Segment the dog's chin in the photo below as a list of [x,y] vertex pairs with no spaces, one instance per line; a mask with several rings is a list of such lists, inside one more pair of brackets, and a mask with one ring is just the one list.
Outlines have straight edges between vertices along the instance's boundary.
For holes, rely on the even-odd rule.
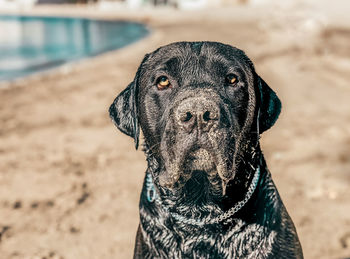
[[213,157],[206,149],[200,148],[189,153],[186,160],[185,159],[184,167],[184,171],[188,172],[199,171],[203,171],[209,173],[216,171],[216,166]]
[[212,195],[216,196],[222,193],[221,189],[222,185],[221,180],[218,173],[217,168],[213,154],[207,150],[203,148],[199,148],[190,152],[186,157],[183,167],[183,171],[176,185],[186,193],[187,199],[201,201],[203,202],[209,199],[213,198]]

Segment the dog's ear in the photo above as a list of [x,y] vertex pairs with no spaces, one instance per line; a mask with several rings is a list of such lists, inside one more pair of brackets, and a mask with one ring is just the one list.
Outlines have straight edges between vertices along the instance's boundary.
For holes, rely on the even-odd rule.
[[133,81],[116,97],[114,101],[111,105],[109,109],[109,114],[113,122],[117,127],[121,131],[134,139],[136,149],[138,148],[139,136],[139,127],[137,117],[136,88],[135,85],[135,81]]
[[258,90],[259,88],[260,96],[260,103],[259,107],[260,111],[258,115],[259,130],[260,132],[261,133],[267,130],[272,127],[278,118],[279,115],[281,111],[281,102],[275,93],[260,76],[257,76]]
[[109,109],[109,113],[110,117],[119,130],[131,137],[134,138],[135,148],[138,149],[140,128],[138,121],[138,103],[139,77],[142,65],[149,55],[146,55],[138,69],[134,79],[115,99],[111,105]]

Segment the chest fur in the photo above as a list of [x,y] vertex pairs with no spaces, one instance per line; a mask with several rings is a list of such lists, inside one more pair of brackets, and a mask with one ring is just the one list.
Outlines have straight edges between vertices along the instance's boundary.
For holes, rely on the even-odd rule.
[[141,223],[140,225],[143,239],[148,249],[148,258],[267,258],[272,252],[276,236],[276,232],[269,230],[265,227],[257,224],[248,224],[238,219],[233,226],[223,231],[214,230],[205,227],[195,227],[183,225],[172,224],[168,226],[166,223],[158,218],[141,215]]

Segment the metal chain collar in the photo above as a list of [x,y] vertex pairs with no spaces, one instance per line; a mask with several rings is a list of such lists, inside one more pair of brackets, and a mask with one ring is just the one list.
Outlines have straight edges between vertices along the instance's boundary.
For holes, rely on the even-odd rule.
[[254,176],[246,194],[243,200],[239,201],[236,205],[227,211],[220,215],[214,218],[211,218],[210,215],[203,219],[189,218],[177,213],[169,211],[169,208],[162,204],[161,200],[156,190],[153,182],[152,175],[147,171],[146,178],[147,200],[152,203],[153,202],[157,203],[161,207],[175,219],[184,223],[194,225],[201,226],[209,224],[216,224],[224,221],[229,219],[243,207],[249,200],[257,187],[260,176],[260,166],[258,166],[254,174]]

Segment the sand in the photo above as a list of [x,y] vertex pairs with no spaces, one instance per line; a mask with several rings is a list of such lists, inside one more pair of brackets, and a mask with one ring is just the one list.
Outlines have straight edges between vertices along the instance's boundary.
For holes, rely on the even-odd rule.
[[282,198],[296,226],[306,258],[350,258],[350,144],[350,58],[350,22],[343,14],[349,9],[342,0],[335,6],[322,1],[309,1],[287,6],[229,6],[225,8],[199,11],[178,12],[168,9],[133,11],[120,10],[98,13],[93,8],[60,6],[52,10],[46,6],[25,12],[32,14],[59,14],[134,20],[146,23],[153,31],[148,37],[122,49],[56,69],[48,73],[1,85],[0,94],[0,259],[17,258],[131,258],[138,221],[138,201],[146,165],[142,151],[135,151],[132,139],[121,133],[110,122],[107,111],[115,96],[131,81],[144,54],[173,41],[212,40],[231,44],[243,49],[254,62],[258,72],[282,99],[283,111],[275,126],[262,136],[262,145],[269,167]]

